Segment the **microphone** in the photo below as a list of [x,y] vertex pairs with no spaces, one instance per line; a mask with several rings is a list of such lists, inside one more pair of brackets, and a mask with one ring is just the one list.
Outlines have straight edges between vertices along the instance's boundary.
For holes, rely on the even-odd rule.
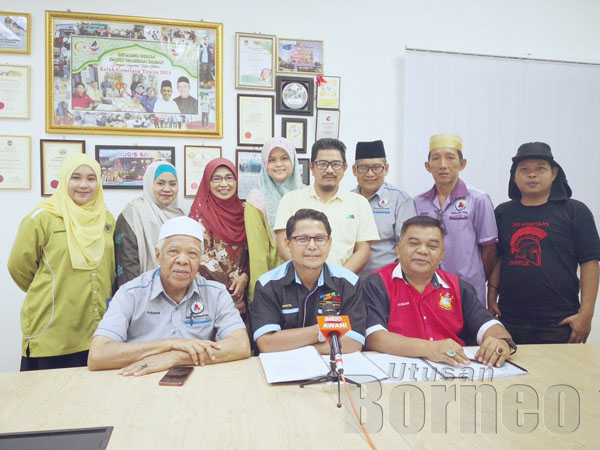
[[350,330],[350,322],[348,316],[338,316],[332,304],[329,302],[323,307],[322,315],[317,317],[318,326],[320,331],[329,343],[331,349],[330,358],[331,365],[335,367],[338,373],[341,374],[344,372],[341,351],[341,344],[340,339],[346,332]]

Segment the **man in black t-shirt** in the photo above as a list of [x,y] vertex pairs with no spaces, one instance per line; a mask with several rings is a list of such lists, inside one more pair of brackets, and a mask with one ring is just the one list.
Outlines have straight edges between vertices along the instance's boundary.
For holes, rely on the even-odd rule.
[[[585,204],[573,199],[563,170],[554,160],[550,147],[546,143],[536,142],[521,145],[513,159],[509,184],[509,201],[499,205],[495,211],[499,235],[498,254],[500,260],[488,282],[488,309],[499,317],[518,344],[541,343],[584,343],[590,333],[599,280],[600,241],[592,213]],[[578,265],[580,270],[580,281],[577,277]]]

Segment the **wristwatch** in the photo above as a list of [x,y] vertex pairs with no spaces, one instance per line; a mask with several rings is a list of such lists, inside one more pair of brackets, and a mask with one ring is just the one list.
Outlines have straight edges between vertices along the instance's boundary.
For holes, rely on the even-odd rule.
[[510,355],[512,355],[517,352],[517,346],[514,341],[510,338],[498,338],[504,341],[509,345],[510,351]]

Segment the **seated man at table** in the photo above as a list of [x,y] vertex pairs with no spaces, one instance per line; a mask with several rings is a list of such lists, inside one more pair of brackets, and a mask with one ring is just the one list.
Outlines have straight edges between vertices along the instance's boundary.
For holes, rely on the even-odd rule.
[[166,221],[161,227],[155,251],[156,260],[160,268],[148,271],[121,286],[113,298],[94,335],[89,352],[88,363],[89,370],[121,369],[121,375],[139,375],[166,370],[175,365],[204,365],[247,358],[250,354],[249,342],[245,326],[226,287],[219,283],[207,280],[197,274],[203,249],[203,226],[184,215]]
[[320,353],[329,354],[331,349],[318,329],[316,316],[321,314],[326,305],[333,307],[338,315],[348,315],[351,328],[341,339],[342,352],[348,353],[361,350],[364,343],[365,319],[365,307],[358,294],[359,282],[358,276],[342,266],[326,263],[331,245],[331,227],[325,213],[310,209],[300,209],[287,220],[285,244],[291,254],[291,260],[262,275],[256,283],[253,301],[251,305],[251,320],[254,332],[254,339],[260,352],[269,352],[289,350],[313,344]]
[[493,317],[479,301],[473,286],[455,276],[438,268],[444,254],[443,241],[444,233],[440,222],[428,216],[417,216],[405,221],[401,230],[400,240],[396,245],[396,253],[399,262],[386,265],[367,277],[361,287],[361,293],[367,309],[366,347],[371,350],[408,357],[422,357],[452,365],[470,363],[462,348],[465,342],[481,344],[474,358],[489,366],[500,366],[508,356],[516,351],[516,346],[502,324]]

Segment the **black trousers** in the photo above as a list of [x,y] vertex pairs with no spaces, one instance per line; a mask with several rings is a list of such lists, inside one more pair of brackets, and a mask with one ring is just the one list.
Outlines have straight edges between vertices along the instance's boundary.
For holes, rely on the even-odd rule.
[[499,318],[514,340],[516,344],[544,344],[567,343],[571,333],[571,329],[569,325],[554,325],[518,324],[512,323],[503,318]]

